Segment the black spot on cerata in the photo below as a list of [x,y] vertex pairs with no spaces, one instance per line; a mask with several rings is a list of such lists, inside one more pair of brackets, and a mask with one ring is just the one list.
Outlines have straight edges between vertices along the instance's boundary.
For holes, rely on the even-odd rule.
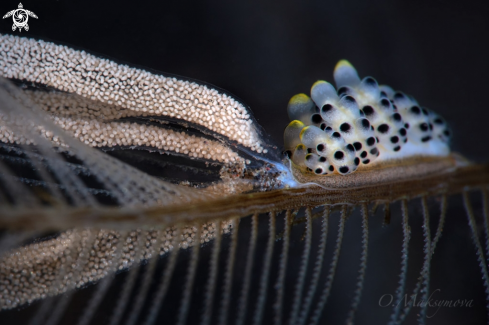
[[424,108],[421,109],[424,115],[428,116],[429,115],[428,111]]
[[376,142],[379,143],[380,143],[380,141],[378,137],[376,137]]
[[363,112],[367,117],[374,114],[375,112],[375,110],[370,106],[364,106],[363,108]]
[[442,119],[441,118],[437,118],[432,121],[436,124],[441,125],[444,123]]
[[399,134],[402,136],[406,136],[407,132],[406,133],[406,129],[402,128],[399,130]]
[[369,137],[366,142],[367,142],[367,145],[371,146],[375,144],[376,142],[375,138],[373,137]]
[[429,129],[429,127],[427,123],[421,123],[419,126],[419,128],[422,130],[420,131],[427,132]]
[[366,119],[362,119],[361,122],[362,126],[366,129],[368,130],[369,127],[370,129],[370,122]]
[[374,131],[376,129],[372,126],[371,125],[371,130]]
[[410,126],[409,123],[405,123],[405,125],[404,125],[406,129],[409,129]]
[[311,168],[307,168],[308,171],[312,172],[312,169]]
[[344,123],[340,125],[340,131],[345,132],[349,132],[351,128],[350,124],[346,123]]
[[329,168],[329,169],[332,173],[334,170],[334,166],[330,165]]
[[313,155],[311,154],[307,154],[305,158],[307,161],[311,160],[313,157]]
[[312,122],[318,124],[316,123],[321,123],[323,120],[320,114],[313,114],[311,120]]
[[322,156],[319,158],[320,163],[321,162],[326,162],[327,160],[327,158]]
[[383,91],[380,92],[381,97],[387,97],[387,94]]
[[333,110],[333,106],[329,104],[325,104],[324,106],[323,104],[322,110],[321,108],[322,112],[326,113],[332,110]]
[[376,155],[378,153],[378,149],[376,148],[374,148],[370,150],[370,152],[372,155]]
[[430,122],[428,125],[430,130],[433,130],[433,126]]
[[364,165],[365,164],[369,164],[371,162],[369,161],[371,160],[367,159],[362,161]]
[[320,152],[324,151],[326,148],[324,144],[318,144],[317,147],[317,151]]
[[324,124],[323,122],[320,126],[321,129],[324,130],[325,130],[326,126],[325,122]]
[[287,150],[284,152],[285,156],[286,154],[288,158],[291,158],[292,156],[292,152],[289,150]]
[[331,135],[335,138],[341,138],[341,134],[339,132],[335,132]]
[[313,151],[313,149],[311,148],[307,148],[307,152],[310,153],[314,152]]
[[450,137],[450,131],[447,129],[443,131],[444,135],[448,137],[449,135]]
[[336,151],[334,155],[334,158],[338,160],[340,160],[344,158],[344,153],[341,151]]
[[350,93],[350,89],[348,87],[344,86],[340,88],[339,88],[337,92],[339,94],[337,95],[342,95]]
[[395,144],[396,143],[400,142],[399,141],[399,137],[398,136],[394,136],[390,138],[390,141]]
[[388,132],[390,127],[388,127],[390,126],[386,124],[382,124],[376,129],[381,133],[386,133]]
[[328,126],[328,127],[325,128],[325,131],[331,131],[332,129],[332,128]]
[[406,143],[408,140],[406,137],[403,142]]
[[405,97],[404,94],[397,92],[396,94],[395,92],[394,98],[395,100],[399,100],[404,98]]
[[359,108],[359,112],[360,116],[365,116],[364,112],[360,109]]
[[358,151],[362,149],[362,144],[360,142],[356,142],[353,144],[356,150]]
[[423,142],[427,142],[431,140],[433,138],[430,136],[426,136],[422,138],[421,141]]
[[354,160],[355,165],[358,166],[360,164],[360,160],[357,156]]
[[324,171],[320,168],[317,168],[315,171],[316,174],[320,174]]
[[391,105],[390,101],[388,99],[384,98],[385,99],[382,99],[380,103],[381,103],[381,105],[387,108],[389,108]]
[[412,106],[410,109],[411,112],[416,115],[419,115],[421,111],[419,107],[417,106]]
[[370,86],[376,86],[377,84],[376,80],[374,78],[370,77],[367,77],[363,79],[364,83]]
[[349,150],[350,152],[354,152],[355,150],[354,146],[352,144],[348,144],[346,147],[348,151]]
[[363,151],[360,156],[362,157],[360,158],[366,158],[368,154],[367,151]]
[[344,100],[350,103],[356,103],[356,101],[354,97],[350,96],[346,96],[345,95]]
[[398,151],[402,148],[399,146],[397,146],[392,149],[397,152]]
[[339,168],[340,173],[343,173],[344,174],[349,172],[349,168],[347,166],[343,166]]
[[400,122],[402,119],[401,115],[398,113],[396,113],[392,115],[392,117],[395,121]]

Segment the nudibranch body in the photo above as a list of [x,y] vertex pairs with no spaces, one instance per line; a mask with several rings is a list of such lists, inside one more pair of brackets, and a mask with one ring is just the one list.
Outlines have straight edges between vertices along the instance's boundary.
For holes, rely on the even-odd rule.
[[284,149],[295,165],[302,169],[319,175],[338,174],[346,175],[366,166],[394,159],[401,159],[418,156],[447,156],[450,152],[449,145],[450,131],[444,119],[433,111],[419,106],[416,100],[410,96],[383,85],[379,85],[373,77],[367,77],[361,80],[353,66],[344,59],[337,64],[333,75],[338,89],[326,81],[318,81],[311,87],[311,96],[299,94],[292,97],[288,106],[288,114],[291,121],[284,131]]

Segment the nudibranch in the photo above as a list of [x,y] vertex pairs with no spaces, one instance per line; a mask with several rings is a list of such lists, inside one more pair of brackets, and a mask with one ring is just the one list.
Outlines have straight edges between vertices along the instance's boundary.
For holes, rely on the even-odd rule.
[[297,168],[320,175],[328,175],[337,174],[346,175],[366,167],[388,161],[421,156],[447,157],[450,152],[449,145],[451,132],[443,118],[433,111],[420,106],[414,98],[399,91],[394,91],[390,86],[380,85],[371,77],[360,79],[356,70],[347,60],[341,60],[333,71],[337,89],[326,81],[320,80],[313,84],[310,97],[302,93],[291,97],[287,110],[291,122],[284,130],[284,150]]

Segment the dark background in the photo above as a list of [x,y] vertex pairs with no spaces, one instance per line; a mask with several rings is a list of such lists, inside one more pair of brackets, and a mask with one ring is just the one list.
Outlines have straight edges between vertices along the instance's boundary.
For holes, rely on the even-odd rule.
[[[361,77],[371,75],[379,81],[414,96],[420,104],[436,111],[446,118],[454,130],[453,149],[477,161],[489,161],[488,131],[489,127],[489,2],[449,1],[276,1],[125,1],[36,1],[22,1],[25,8],[37,14],[39,19],[29,18],[30,31],[12,34],[44,39],[78,48],[136,66],[149,68],[205,81],[230,91],[251,107],[256,118],[278,145],[282,144],[282,132],[288,122],[286,108],[289,98],[299,92],[308,93],[311,85],[318,79],[332,80],[333,68],[338,60],[347,59],[356,67]],[[427,324],[481,324],[486,322],[484,292],[462,204],[459,199],[453,202],[452,216],[434,258],[431,289],[442,289],[439,299],[474,299],[477,305],[472,309],[443,309]],[[377,233],[372,234],[369,265],[367,276],[366,289],[357,320],[368,325],[379,296],[385,293],[394,294],[399,271],[400,235],[400,214],[393,213],[393,224],[387,228],[380,228],[380,217],[376,219]],[[338,273],[347,279],[337,281],[332,293],[343,294],[344,302],[338,298],[332,298],[326,310],[332,324],[344,318],[352,295],[358,264],[357,257],[352,263],[339,265]],[[413,280],[422,260],[421,219],[416,217],[413,227],[418,233],[411,258],[418,261],[410,273]],[[360,234],[357,220],[344,247],[355,247],[357,255]],[[0,7],[1,14],[16,8],[19,0],[2,0]],[[0,33],[11,33],[12,19],[0,20]],[[391,310],[383,310],[379,318],[384,323]],[[412,212],[418,217],[421,213],[417,200]],[[334,238],[332,231],[328,248],[333,248]],[[387,267],[386,260],[391,261],[394,269]],[[348,290],[342,293],[343,285],[348,285]],[[435,217],[431,227],[436,228]],[[417,323],[414,315],[410,321]],[[436,209],[436,202],[430,205]]]

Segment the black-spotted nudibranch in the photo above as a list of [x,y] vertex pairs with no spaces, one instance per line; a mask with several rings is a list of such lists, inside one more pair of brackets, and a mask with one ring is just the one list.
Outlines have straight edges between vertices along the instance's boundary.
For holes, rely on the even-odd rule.
[[334,69],[334,77],[337,89],[330,83],[320,80],[312,85],[310,97],[305,94],[299,94],[292,97],[287,107],[288,115],[291,121],[284,131],[284,150],[295,166],[319,175],[341,174],[346,175],[362,168],[390,160],[418,156],[447,156],[450,152],[449,145],[450,131],[444,119],[433,111],[420,106],[414,98],[399,91],[395,91],[388,86],[380,85],[371,77],[360,79],[356,70],[347,60],[341,60]]

